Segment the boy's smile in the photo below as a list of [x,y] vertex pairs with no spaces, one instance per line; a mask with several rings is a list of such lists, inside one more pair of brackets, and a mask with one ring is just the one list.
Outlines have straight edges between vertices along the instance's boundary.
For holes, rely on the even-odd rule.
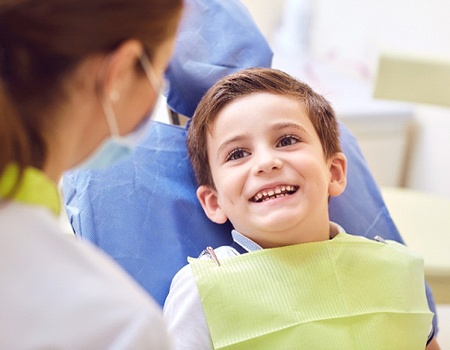
[[250,199],[250,201],[255,202],[262,202],[281,197],[295,193],[298,189],[298,186],[284,185],[280,185],[273,188],[270,188],[264,189],[260,191],[254,196]]
[[336,182],[345,182],[345,157],[341,152],[327,160],[324,155],[320,139],[301,102],[289,96],[266,93],[254,93],[239,98],[229,103],[218,113],[207,137],[207,147],[210,166],[216,189],[200,187],[197,193],[206,213],[213,222],[222,223],[229,219],[237,231],[252,239],[265,248],[327,239],[329,235],[328,202],[329,195],[338,195],[343,191],[343,186],[336,186]]

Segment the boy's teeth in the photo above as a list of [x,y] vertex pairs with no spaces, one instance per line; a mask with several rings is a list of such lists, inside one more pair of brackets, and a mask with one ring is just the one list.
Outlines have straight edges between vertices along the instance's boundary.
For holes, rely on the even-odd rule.
[[298,187],[299,186],[295,186],[287,185],[286,186],[282,185],[268,191],[264,190],[258,193],[254,196],[252,200],[255,202],[261,202],[266,201],[273,198],[278,198],[287,195],[289,195],[297,191]]

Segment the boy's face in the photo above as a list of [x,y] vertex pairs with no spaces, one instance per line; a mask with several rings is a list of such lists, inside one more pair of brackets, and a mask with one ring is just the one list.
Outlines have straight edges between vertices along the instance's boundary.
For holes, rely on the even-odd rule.
[[328,197],[340,194],[345,189],[346,161],[344,154],[339,153],[328,160],[325,159],[320,140],[302,104],[291,97],[267,93],[255,93],[237,99],[221,110],[212,126],[212,133],[207,135],[207,151],[212,174],[216,186],[215,190],[205,186],[199,187],[197,194],[206,213],[211,220],[217,223],[222,223],[229,219],[236,230],[250,238],[265,248],[329,239]]

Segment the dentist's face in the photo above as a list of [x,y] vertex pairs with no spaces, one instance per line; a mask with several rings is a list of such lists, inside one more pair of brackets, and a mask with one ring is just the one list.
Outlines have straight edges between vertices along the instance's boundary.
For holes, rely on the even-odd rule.
[[214,200],[206,204],[231,221],[235,229],[252,239],[264,247],[273,247],[329,239],[328,200],[334,169],[339,163],[332,159],[326,161],[319,138],[302,104],[291,97],[266,93],[255,93],[237,99],[221,110],[207,139],[209,160],[216,189],[211,191],[218,207],[213,208]]

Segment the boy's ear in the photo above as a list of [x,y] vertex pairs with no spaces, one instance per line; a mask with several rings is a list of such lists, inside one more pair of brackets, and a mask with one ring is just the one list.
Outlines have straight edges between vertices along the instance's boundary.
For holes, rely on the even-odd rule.
[[226,215],[223,211],[218,202],[218,198],[215,190],[205,185],[201,185],[197,190],[197,196],[205,213],[210,220],[218,224],[224,224],[228,219]]
[[347,160],[345,156],[342,152],[338,152],[333,155],[329,161],[330,174],[329,195],[332,196],[337,196],[341,194],[344,190],[347,182],[346,178],[347,170]]

